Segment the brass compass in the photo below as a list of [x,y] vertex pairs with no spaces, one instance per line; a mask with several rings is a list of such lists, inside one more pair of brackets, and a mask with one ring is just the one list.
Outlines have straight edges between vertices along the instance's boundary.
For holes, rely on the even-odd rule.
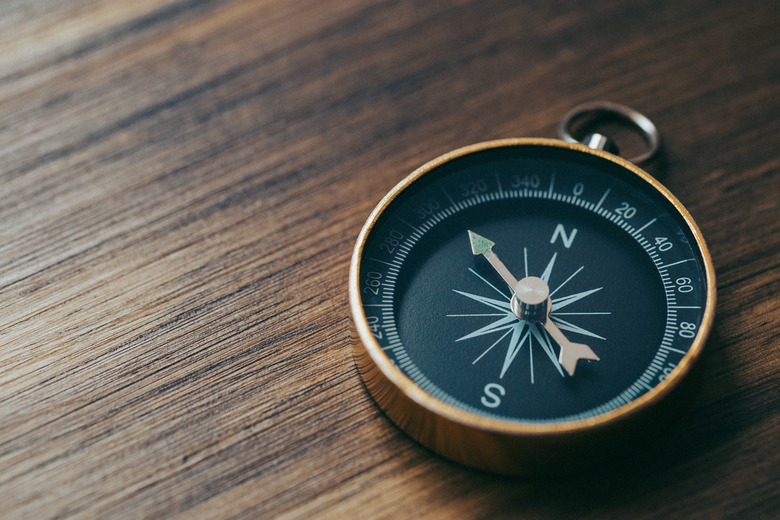
[[365,386],[388,417],[419,442],[446,457],[479,469],[514,474],[567,471],[604,458],[664,411],[660,407],[687,376],[699,356],[713,322],[715,303],[714,269],[702,235],[689,213],[666,188],[636,165],[609,152],[612,143],[602,135],[588,136],[587,145],[573,142],[568,129],[576,118],[608,115],[630,121],[646,140],[649,150],[635,161],[648,160],[661,143],[654,125],[642,115],[618,104],[587,104],[569,113],[561,126],[564,139],[504,139],[467,146],[430,161],[409,175],[384,197],[361,230],[352,258],[349,283],[350,306],[356,333],[355,358]]

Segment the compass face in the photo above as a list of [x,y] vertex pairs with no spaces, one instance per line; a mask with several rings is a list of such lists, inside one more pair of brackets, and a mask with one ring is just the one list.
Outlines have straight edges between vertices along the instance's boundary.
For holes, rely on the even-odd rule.
[[353,261],[351,303],[363,346],[383,372],[432,403],[428,408],[456,409],[469,416],[534,425],[569,423],[601,417],[650,399],[685,370],[675,368],[696,359],[711,324],[713,303],[711,264],[697,229],[685,211],[659,184],[630,164],[607,154],[549,140],[505,140],[456,151],[418,170],[385,198],[364,227]]

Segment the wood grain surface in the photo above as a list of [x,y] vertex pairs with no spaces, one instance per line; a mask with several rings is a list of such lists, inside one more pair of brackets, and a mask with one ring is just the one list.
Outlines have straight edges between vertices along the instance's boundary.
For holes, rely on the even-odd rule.
[[[631,518],[777,518],[780,513],[779,396],[780,348],[780,3],[758,0],[451,1],[447,2],[184,0],[17,0],[0,8],[0,518]],[[718,275],[718,312],[702,369],[702,383],[685,417],[668,424],[666,433],[640,454],[586,475],[553,479],[495,477],[459,467],[419,447],[390,423],[367,396],[352,362],[346,284],[351,248],[361,226],[382,195],[414,168],[455,147],[494,138],[516,136],[553,137],[562,114],[579,102],[599,99],[628,104],[654,119],[664,138],[664,155],[648,167],[690,209],[708,241]]]

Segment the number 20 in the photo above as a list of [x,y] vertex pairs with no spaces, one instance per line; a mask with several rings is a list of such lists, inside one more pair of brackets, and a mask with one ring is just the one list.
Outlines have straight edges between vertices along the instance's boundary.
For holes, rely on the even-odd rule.
[[636,213],[636,208],[631,206],[626,202],[622,202],[620,206],[614,211],[623,217],[623,218],[628,219],[632,218]]

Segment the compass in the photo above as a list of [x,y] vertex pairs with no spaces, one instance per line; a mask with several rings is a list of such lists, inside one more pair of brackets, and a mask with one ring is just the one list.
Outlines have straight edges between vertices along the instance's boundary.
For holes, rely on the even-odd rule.
[[[634,164],[604,150],[615,150],[609,138],[596,134],[582,143],[551,139],[521,138],[490,141],[455,150],[420,167],[389,192],[370,215],[357,240],[350,268],[349,296],[356,337],[354,345],[356,364],[369,393],[392,421],[418,441],[442,455],[469,466],[500,473],[527,474],[573,470],[616,452],[649,425],[665,420],[663,402],[671,402],[700,354],[713,321],[715,302],[714,269],[702,235],[688,212],[666,188]],[[616,115],[636,125],[654,152],[659,143],[656,129],[645,117],[621,105],[601,104],[583,106],[566,117],[563,136],[572,141],[567,129],[578,116]]]

